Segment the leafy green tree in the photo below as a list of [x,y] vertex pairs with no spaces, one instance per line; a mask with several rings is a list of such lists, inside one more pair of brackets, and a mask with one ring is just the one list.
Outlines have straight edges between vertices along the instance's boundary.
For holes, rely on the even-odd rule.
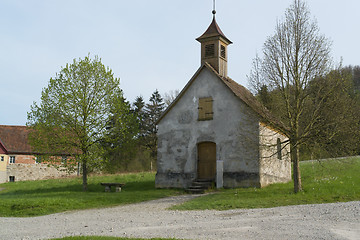
[[[354,76],[352,71],[349,71],[349,68],[340,68],[330,72],[325,77],[313,80],[309,88],[309,93],[311,101],[308,101],[309,106],[321,98],[323,102],[322,106],[319,110],[319,117],[315,123],[312,132],[308,137],[308,140],[305,144],[311,154],[318,158],[331,157],[337,157],[355,155],[359,153],[360,137],[360,99],[353,82]],[[303,113],[305,117],[311,115],[312,107],[307,106],[308,111]],[[334,85],[337,88],[329,94],[324,96],[328,91],[327,88],[333,88]]]
[[[327,91],[321,98],[314,101],[312,105],[308,104],[310,98],[308,89],[312,80],[326,75],[329,71],[331,63],[330,52],[330,43],[324,36],[319,33],[319,29],[315,21],[311,20],[309,11],[304,1],[300,0],[294,0],[292,5],[287,9],[284,20],[277,23],[274,35],[268,37],[263,47],[263,57],[255,58],[254,68],[250,76],[250,80],[254,87],[266,85],[269,91],[278,90],[283,111],[281,115],[281,119],[286,126],[282,130],[289,139],[290,147],[290,154],[293,166],[294,192],[302,191],[302,187],[299,164],[299,148],[309,137],[314,132],[315,124],[321,116],[321,108],[324,103],[327,96],[337,88],[336,84],[328,88],[321,88],[317,91]],[[308,118],[304,118],[304,111],[309,111]],[[310,106],[311,111],[306,108]]]
[[[83,179],[83,190],[87,191],[87,177],[90,170],[101,166],[105,163],[102,158],[103,150],[100,143],[104,138],[107,131],[108,124],[113,116],[120,115],[124,105],[122,98],[122,91],[119,86],[119,79],[115,78],[111,70],[103,65],[100,59],[96,56],[93,60],[88,56],[83,59],[78,60],[74,59],[72,64],[67,64],[55,77],[50,79],[48,86],[42,90],[40,105],[34,102],[28,115],[28,120],[27,125],[31,126],[34,130],[30,137],[30,143],[35,151],[44,154],[52,155],[57,154],[66,154],[71,155],[73,160],[67,162],[77,163],[81,163]],[[121,118],[116,120],[116,124],[120,124]],[[51,156],[48,161],[56,161]]]
[[351,73],[354,88],[357,93],[360,93],[360,66],[346,66],[348,67],[344,67],[344,70],[349,72],[350,75]]
[[157,147],[157,135],[156,137],[157,129],[156,122],[160,117],[164,110],[165,105],[163,101],[163,99],[158,91],[159,90],[155,90],[149,100],[149,104],[146,104],[145,111],[145,124],[146,128],[145,137],[146,145],[151,151],[151,156],[155,159],[156,159]]

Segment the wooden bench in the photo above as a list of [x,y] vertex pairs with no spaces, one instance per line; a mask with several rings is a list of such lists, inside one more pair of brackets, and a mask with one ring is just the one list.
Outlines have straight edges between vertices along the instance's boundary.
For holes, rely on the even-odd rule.
[[111,192],[111,187],[114,186],[115,186],[116,193],[117,192],[121,192],[121,187],[122,187],[126,184],[122,183],[99,183],[103,186],[105,186],[105,192]]

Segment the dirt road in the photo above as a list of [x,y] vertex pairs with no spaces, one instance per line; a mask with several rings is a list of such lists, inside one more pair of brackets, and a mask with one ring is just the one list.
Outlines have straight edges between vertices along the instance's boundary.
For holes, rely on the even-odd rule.
[[208,210],[204,211],[171,211],[165,209],[172,205],[180,203],[195,196],[185,195],[141,203],[111,208],[76,211],[29,218],[0,218],[0,239],[46,239],[58,237],[80,235],[92,235],[153,238],[158,237],[170,237],[184,239],[289,239],[323,239],[360,240],[360,201],[354,202],[311,205],[290,206],[264,209],[243,209],[223,211]]

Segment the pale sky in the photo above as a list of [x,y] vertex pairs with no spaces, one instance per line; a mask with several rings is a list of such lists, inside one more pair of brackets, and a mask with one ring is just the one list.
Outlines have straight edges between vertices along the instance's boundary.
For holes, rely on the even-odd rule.
[[[34,101],[39,102],[42,89],[47,86],[50,78],[55,76],[66,63],[71,63],[74,58],[83,58],[90,53],[91,58],[98,54],[104,65],[110,67],[120,80],[125,97],[132,103],[137,96],[142,95],[147,103],[152,92],[157,88],[161,94],[177,89],[181,90],[200,66],[200,44],[194,39],[203,34],[211,22],[212,0],[52,0],[0,0],[0,92],[1,96],[0,113],[0,125],[25,125],[30,107]],[[274,32],[276,21],[283,18],[286,9],[293,0],[216,0],[216,19],[222,31],[234,43],[228,47],[228,75],[237,82],[247,87],[247,76],[250,72],[252,60],[261,50],[266,38]],[[334,61],[339,62],[343,58],[343,65],[360,65],[359,41],[360,37],[360,0],[307,0],[312,17],[316,18],[321,32],[333,42],[332,51]]]

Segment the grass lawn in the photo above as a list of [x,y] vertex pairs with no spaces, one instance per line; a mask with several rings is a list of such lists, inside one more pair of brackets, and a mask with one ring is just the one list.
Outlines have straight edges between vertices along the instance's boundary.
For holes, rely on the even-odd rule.
[[284,184],[274,184],[261,189],[254,188],[232,189],[227,189],[189,201],[181,205],[175,206],[172,209],[185,210],[197,210],[210,209],[223,210],[239,208],[264,208],[280,206],[305,204],[326,203],[335,202],[360,201],[360,157],[340,160],[330,160],[319,162],[300,162],[300,168],[302,176],[303,192],[296,194],[293,193],[293,183],[291,182]]
[[[181,190],[159,189],[154,189],[154,173],[140,173],[136,174],[128,174],[104,176],[90,176],[88,182],[90,191],[82,192],[82,178],[57,179],[37,181],[17,182],[0,184],[0,198],[0,217],[23,217],[36,216],[72,210],[107,207],[150,200],[185,193]],[[254,188],[225,189],[206,196],[200,197],[173,208],[181,210],[210,209],[222,210],[238,208],[263,208],[290,205],[349,201],[360,200],[360,157],[340,160],[331,160],[320,162],[301,162],[300,166],[304,191],[294,195],[292,182],[284,184],[274,184],[262,189]],[[104,188],[99,182],[122,182],[127,184],[121,193],[105,193]]]
[[[16,182],[0,184],[0,189],[5,188],[0,191],[0,217],[26,217],[44,215],[72,210],[107,207],[144,201],[175,195],[184,193],[180,190],[155,189],[154,185],[155,173],[139,173],[137,174],[128,174],[104,176],[89,176],[88,183],[89,192],[82,192],[82,179],[78,178],[58,179],[20,182]],[[104,187],[100,185],[100,182],[115,182],[126,183],[121,193],[112,192],[108,193],[104,192]]]
[[[81,236],[77,237],[69,237],[53,239],[54,240],[145,240],[147,239],[137,238],[128,238],[110,237],[92,236]],[[149,239],[147,240],[176,240],[172,238],[171,239],[155,238],[154,238]]]

